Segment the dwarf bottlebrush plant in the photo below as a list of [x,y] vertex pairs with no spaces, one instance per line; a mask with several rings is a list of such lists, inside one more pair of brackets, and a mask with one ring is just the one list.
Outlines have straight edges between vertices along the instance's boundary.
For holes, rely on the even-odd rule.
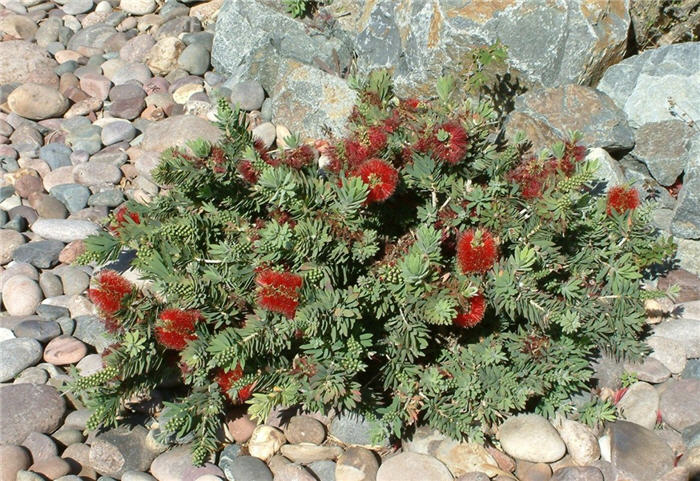
[[[193,142],[189,151],[167,150],[152,176],[168,191],[147,205],[130,204],[109,223],[111,229],[87,240],[90,258],[106,261],[125,249],[136,250],[133,266],[148,284],[148,291],[133,289],[106,272],[99,275],[91,296],[114,325],[118,342],[105,357],[106,371],[75,383],[97,408],[90,425],[114,423],[124,400],[179,375],[183,388],[160,418],[162,430],[194,436],[195,457],[199,462],[218,447],[216,434],[227,405],[246,401],[252,415],[263,420],[274,406],[298,404],[309,410],[359,410],[375,419],[379,427],[397,436],[419,420],[454,436],[479,438],[509,413],[533,409],[548,415],[574,409],[569,395],[586,387],[590,377],[589,360],[599,350],[633,358],[643,350],[638,338],[644,323],[643,298],[660,294],[639,288],[647,269],[672,254],[672,244],[656,236],[647,223],[650,209],[624,188],[596,198],[591,185],[597,167],[586,159],[576,136],[537,156],[526,155],[518,145],[493,144],[494,115],[489,103],[457,102],[455,79],[441,79],[436,100],[399,99],[392,94],[390,77],[379,71],[358,83],[358,100],[343,138],[321,139],[270,153],[253,141],[241,113],[221,103],[219,115],[223,138],[219,145]],[[596,405],[590,405],[582,419],[594,418]]]

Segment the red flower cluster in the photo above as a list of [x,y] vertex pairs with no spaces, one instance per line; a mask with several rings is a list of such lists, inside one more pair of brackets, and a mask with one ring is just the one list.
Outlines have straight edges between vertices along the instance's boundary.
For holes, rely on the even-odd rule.
[[138,213],[129,211],[126,206],[121,206],[115,213],[115,218],[113,223],[109,226],[109,230],[114,233],[118,234],[118,230],[130,221],[140,225],[140,217]]
[[[439,159],[454,165],[465,159],[469,143],[468,134],[461,124],[457,121],[450,121],[437,126],[434,130],[430,140],[430,146],[435,156]],[[446,138],[441,137],[446,136]]]
[[369,187],[369,193],[366,202],[368,204],[376,202],[383,202],[393,195],[399,181],[398,172],[394,167],[382,160],[377,158],[372,158],[361,165],[349,175],[356,177],[360,177],[365,184]]
[[453,320],[453,324],[460,327],[466,328],[470,328],[474,327],[480,323],[484,316],[486,307],[485,297],[480,292],[477,295],[468,299],[469,305],[469,310],[460,312]]
[[261,307],[268,310],[281,313],[289,318],[294,318],[296,309],[299,302],[299,289],[301,288],[303,280],[301,276],[287,272],[278,272],[267,269],[259,271],[256,278],[256,283],[259,287],[258,294],[258,302]]
[[314,161],[315,157],[314,149],[308,145],[302,145],[302,146],[284,152],[281,159],[283,163],[293,168],[298,169],[304,166],[309,165]]
[[363,163],[370,155],[370,151],[368,147],[358,141],[351,139],[346,139],[343,144],[344,148],[345,156],[347,163],[350,168],[356,167]]
[[610,189],[607,195],[607,206],[606,210],[608,215],[611,215],[613,211],[620,213],[636,209],[640,205],[639,196],[637,190],[633,188],[626,188],[622,186],[617,186]]
[[407,110],[410,111],[415,111],[420,107],[421,103],[419,99],[415,98],[409,98],[401,101],[401,106]]
[[[232,402],[236,402],[237,401],[231,398],[228,391],[229,391],[234,383],[243,377],[243,371],[239,363],[233,371],[225,371],[221,368],[216,372],[214,380],[219,386],[227,398]],[[238,401],[244,402],[252,396],[253,384],[249,384],[238,391]]]
[[160,314],[159,318],[162,322],[155,329],[156,336],[159,342],[165,347],[170,349],[181,350],[185,348],[188,342],[197,338],[194,332],[195,328],[195,324],[203,318],[200,312],[196,310],[166,309]]
[[258,179],[258,174],[252,164],[249,160],[243,160],[238,163],[237,170],[242,176],[245,180],[252,184],[256,183]]
[[383,127],[379,126],[373,126],[368,129],[367,133],[369,144],[369,155],[374,155],[385,148],[387,143],[388,138],[385,132]]
[[457,245],[457,259],[460,269],[465,273],[482,273],[487,271],[492,268],[498,256],[498,249],[495,241],[492,235],[489,231],[482,229],[476,230],[470,229],[459,238]]
[[521,190],[521,195],[526,199],[533,199],[541,197],[546,187],[552,183],[557,172],[561,172],[567,176],[571,175],[575,169],[575,164],[582,161],[585,156],[586,148],[582,146],[567,143],[565,147],[565,153],[562,159],[557,159],[552,157],[544,161],[534,156],[528,157],[522,160],[520,164],[508,173],[507,180],[519,183]]
[[210,161],[212,165],[212,169],[215,173],[222,174],[227,170],[225,166],[226,160],[225,153],[222,148],[216,147],[212,147],[210,157]]
[[98,287],[87,291],[90,299],[100,310],[107,318],[110,322],[105,325],[111,330],[116,330],[117,325],[111,322],[113,316],[121,307],[122,301],[126,295],[132,292],[132,286],[129,282],[116,272],[112,270],[103,270],[98,274],[97,279]]

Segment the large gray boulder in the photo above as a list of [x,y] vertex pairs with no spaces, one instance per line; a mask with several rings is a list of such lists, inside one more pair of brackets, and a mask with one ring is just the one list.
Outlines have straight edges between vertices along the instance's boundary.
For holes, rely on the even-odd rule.
[[304,64],[296,64],[284,78],[279,81],[273,89],[272,104],[273,117],[278,124],[284,125],[292,131],[314,138],[326,137],[325,128],[329,129],[336,136],[342,135],[345,131],[346,121],[352,110],[355,103],[356,93],[350,89],[345,81],[338,77]]
[[470,2],[450,0],[440,0],[436,2],[380,0],[375,2],[355,2],[363,6],[357,10],[356,36],[357,64],[360,72],[365,73],[375,68],[388,67],[394,70],[398,90],[425,91],[432,93],[435,79],[448,69],[459,73],[472,48],[492,44],[499,40],[508,47],[509,63],[534,85],[549,87],[573,83],[590,84],[599,79],[605,69],[623,58],[629,25],[628,0],[557,0],[553,1],[537,0],[522,1],[512,0]]
[[310,25],[295,19],[285,12],[281,2],[270,0],[227,0],[219,11],[212,53],[212,65],[219,71],[230,75],[232,83],[255,79],[259,81],[265,90],[270,94],[276,83],[286,75],[290,67],[289,63],[312,65],[334,65],[336,56],[341,65],[347,67],[352,59],[352,43],[350,37],[343,31],[328,25]]
[[649,122],[657,122],[673,119],[700,121],[700,42],[687,42],[645,51],[641,54],[628,58],[606,70],[597,88],[609,95],[618,106],[628,115],[630,127],[637,128]]
[[580,131],[583,136],[581,143],[590,148],[600,147],[610,151],[626,150],[634,147],[634,132],[628,125],[625,114],[617,107],[607,95],[590,87],[574,85],[544,89],[533,89],[517,97],[514,104],[515,108],[508,118],[506,125],[506,134],[512,138],[516,131],[524,132],[533,144],[533,150],[538,151],[558,141],[568,140],[568,131]]
[[[448,72],[464,77],[469,67],[465,63],[474,48],[494,44],[498,39],[507,46],[511,66],[529,86],[550,87],[573,83],[595,84],[607,67],[623,58],[630,19],[627,11],[629,0],[509,0],[471,2],[450,0],[425,1],[421,0],[394,1],[336,0],[312,19],[297,20],[290,17],[277,0],[227,0],[219,12],[212,53],[212,63],[217,70],[231,76],[230,83],[256,79],[273,99],[280,96],[278,89],[286,90],[284,100],[292,108],[297,103],[308,104],[309,92],[292,90],[312,82],[323,86],[324,100],[316,102],[315,121],[326,123],[335,134],[340,134],[337,118],[346,113],[344,109],[327,103],[326,85],[332,85],[332,95],[345,83],[342,78],[353,63],[360,76],[376,69],[387,68],[393,71],[396,90],[401,95],[434,95],[436,78]],[[344,86],[339,103],[344,104],[353,94]],[[317,134],[291,123],[290,128],[306,135]],[[295,75],[303,78],[286,81]]]
[[695,141],[693,150],[695,157],[685,169],[684,180],[683,185],[678,196],[678,201],[671,224],[671,233],[675,236],[686,239],[700,239],[700,141]]

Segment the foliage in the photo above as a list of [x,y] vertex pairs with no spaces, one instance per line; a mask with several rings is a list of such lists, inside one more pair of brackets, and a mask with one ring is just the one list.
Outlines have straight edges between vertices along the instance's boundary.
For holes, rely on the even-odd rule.
[[333,0],[283,0],[283,3],[288,13],[295,18],[302,18],[308,16],[321,5],[330,4]]
[[[153,176],[168,192],[146,205],[131,203],[109,223],[109,229],[88,241],[88,260],[108,261],[122,249],[135,249],[134,267],[148,286],[127,289],[110,274],[101,276],[92,296],[119,341],[105,355],[106,370],[78,380],[73,388],[83,393],[95,411],[90,426],[115,424],[127,398],[150,390],[177,375],[183,382],[182,396],[169,403],[160,424],[180,438],[193,433],[196,462],[217,448],[216,428],[227,405],[247,401],[251,415],[263,420],[275,406],[298,404],[307,410],[358,410],[373,415],[382,434],[400,435],[413,424],[424,421],[456,438],[479,439],[509,413],[532,410],[548,415],[576,411],[570,395],[588,387],[591,356],[601,350],[632,359],[644,350],[638,339],[644,324],[643,298],[660,294],[640,289],[640,281],[650,268],[672,254],[673,244],[657,237],[648,223],[651,206],[626,200],[610,208],[607,196],[596,196],[591,184],[598,166],[586,160],[577,135],[534,157],[515,145],[493,144],[498,127],[490,104],[457,100],[460,84],[453,78],[440,79],[435,101],[396,98],[387,72],[374,72],[366,81],[353,80],[359,99],[348,121],[348,136],[299,144],[285,151],[268,152],[252,140],[242,112],[220,103],[221,144],[191,143],[189,151],[167,150]],[[610,415],[610,406],[593,402],[577,414],[591,424]]]

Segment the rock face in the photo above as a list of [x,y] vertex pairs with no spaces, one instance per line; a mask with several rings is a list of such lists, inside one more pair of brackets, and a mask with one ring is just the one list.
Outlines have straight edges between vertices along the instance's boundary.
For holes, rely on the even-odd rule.
[[673,184],[685,169],[692,157],[690,146],[693,138],[697,133],[687,123],[680,120],[668,120],[660,122],[650,122],[643,125],[637,130],[635,146],[631,154],[646,165],[653,178],[662,185],[669,186]]
[[[700,42],[688,42],[662,47],[628,58],[611,67],[604,73],[597,88],[611,97],[616,104],[628,115],[630,126],[637,129],[646,123],[675,119],[672,110],[678,114],[680,109],[697,123],[700,119]],[[667,98],[672,98],[677,107],[670,107]]]
[[694,158],[685,169],[684,182],[678,196],[678,201],[671,224],[671,231],[675,236],[687,239],[700,239],[700,138],[694,142],[694,151],[692,154]]
[[302,22],[292,19],[277,2],[253,0],[232,0],[224,3],[218,15],[216,31],[229,33],[215,35],[212,53],[212,63],[216,70],[229,74],[233,83],[254,79],[259,81],[265,90],[272,94],[274,85],[284,77],[288,68],[287,62],[309,65],[315,65],[315,58],[328,65],[333,65],[334,50],[342,66],[348,66],[351,60],[352,42],[346,33],[328,29],[327,35],[312,35]]
[[[233,83],[256,79],[270,95],[277,95],[278,84],[287,85],[288,93],[276,103],[293,110],[297,103],[315,106],[316,119],[305,122],[307,128],[319,120],[318,111],[327,111],[330,105],[344,119],[348,112],[331,105],[337,102],[353,104],[348,91],[336,100],[343,80],[331,74],[326,80],[326,70],[343,75],[352,61],[352,51],[356,52],[358,73],[363,76],[373,70],[386,67],[393,71],[396,91],[402,95],[433,95],[437,77],[450,70],[461,76],[466,68],[463,61],[474,48],[494,44],[498,38],[507,46],[511,65],[532,85],[549,87],[572,83],[591,83],[599,79],[605,68],[623,58],[630,21],[626,0],[594,0],[583,3],[579,0],[501,0],[497,2],[409,1],[380,0],[369,2],[351,0],[330,5],[328,19],[310,25],[291,18],[274,2],[263,0],[233,0],[224,4],[219,12],[212,53],[212,63],[217,70],[229,74]],[[323,88],[300,89],[286,79],[291,75],[303,75],[309,84],[324,84]],[[312,136],[318,135],[291,124],[290,129]],[[334,131],[336,126],[331,113],[325,120]]]
[[621,472],[638,481],[656,481],[667,472],[673,468],[674,458],[673,452],[668,445],[651,431],[636,424],[624,421],[616,421],[612,426],[610,431],[611,453],[611,461]]
[[623,57],[630,20],[624,0],[581,2],[577,0],[538,1],[508,0],[493,2],[457,2],[446,0],[427,2],[417,0],[398,3],[391,0],[373,2],[359,2],[365,6],[357,10],[359,19],[354,26],[359,70],[364,73],[376,68],[394,66],[398,90],[433,90],[435,78],[440,77],[445,66],[459,66],[472,47],[493,44],[498,38],[507,46],[511,65],[518,70],[532,83],[548,87],[570,83],[589,83],[599,78],[605,68]]
[[349,88],[344,80],[307,65],[296,62],[290,62],[290,67],[284,78],[273,87],[272,113],[277,122],[283,124],[292,131],[307,136],[319,138],[324,136],[323,127],[328,127],[335,135],[342,135],[345,131],[346,118],[350,115],[355,102],[355,92]]
[[28,435],[33,432],[46,433],[52,433],[59,427],[66,410],[65,401],[54,387],[46,385],[23,384],[0,386],[0,426],[0,444],[21,444]]
[[582,144],[591,147],[600,147],[610,151],[633,148],[634,144],[634,132],[628,125],[624,112],[617,107],[607,95],[592,88],[576,85],[569,85],[562,87],[532,90],[516,98],[514,111],[510,115],[506,125],[507,133],[511,136],[518,130],[523,131],[532,142],[535,152],[558,141],[567,140],[569,130],[577,130],[583,133]]

